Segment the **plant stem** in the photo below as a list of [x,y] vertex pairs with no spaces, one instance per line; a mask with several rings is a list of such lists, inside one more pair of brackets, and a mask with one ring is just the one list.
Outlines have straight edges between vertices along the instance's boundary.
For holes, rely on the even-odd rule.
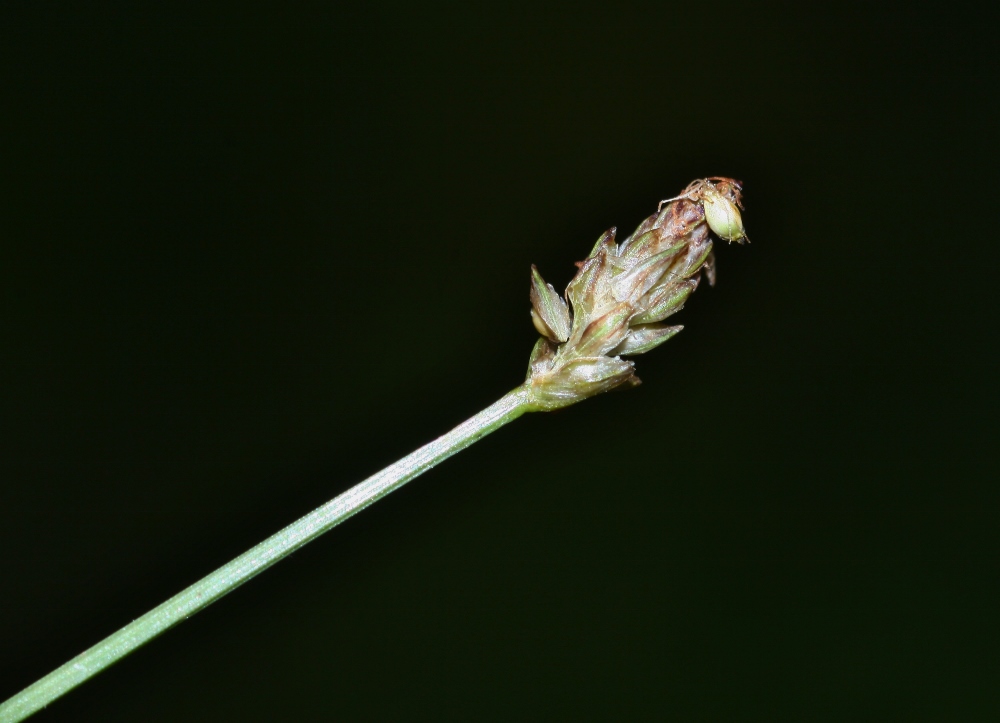
[[173,626],[198,612],[291,553],[297,550],[353,515],[441,462],[533,408],[530,389],[522,385],[451,431],[356,485],[322,506],[298,520],[95,645],[0,705],[0,723],[14,723],[24,719]]

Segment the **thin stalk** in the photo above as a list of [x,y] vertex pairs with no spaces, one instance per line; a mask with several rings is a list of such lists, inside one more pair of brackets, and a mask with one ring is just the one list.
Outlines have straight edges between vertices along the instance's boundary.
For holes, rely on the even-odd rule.
[[533,408],[530,389],[522,385],[451,431],[356,485],[322,506],[293,523],[108,637],[0,705],[0,723],[15,723],[24,719],[175,625],[200,611],[283,558],[429,469]]

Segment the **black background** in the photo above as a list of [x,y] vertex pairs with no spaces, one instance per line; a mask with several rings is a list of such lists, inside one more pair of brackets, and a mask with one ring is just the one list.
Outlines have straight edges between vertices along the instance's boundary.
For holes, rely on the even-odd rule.
[[834,13],[785,5],[680,3],[644,6],[380,6],[210,4],[194,9],[97,3],[74,8],[10,2],[3,9],[0,132],[0,700],[8,696],[313,507],[476,412],[520,382],[535,335],[526,312],[530,263],[561,289],[604,228],[630,229],[694,178],[720,174],[743,178],[750,246],[718,247],[719,284],[700,289],[677,319],[687,330],[637,363],[643,387],[514,423],[370,509],[53,705],[38,721],[525,719],[818,720],[996,720],[1000,714],[1000,505],[996,469],[997,81],[991,23],[955,5],[939,11],[884,6]]

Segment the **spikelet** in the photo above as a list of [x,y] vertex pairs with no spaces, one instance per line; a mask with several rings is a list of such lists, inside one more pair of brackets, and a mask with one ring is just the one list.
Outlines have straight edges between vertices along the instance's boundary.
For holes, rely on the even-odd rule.
[[543,410],[557,409],[617,387],[638,385],[633,362],[620,358],[645,353],[676,335],[683,327],[664,324],[664,320],[681,309],[703,275],[714,285],[713,233],[728,241],[745,239],[741,215],[741,184],[731,179],[713,178],[692,182],[681,196],[661,203],[658,211],[643,221],[632,235],[617,245],[613,228],[601,235],[587,259],[577,263],[578,272],[566,289],[564,300],[532,265],[531,318],[541,337],[532,351],[526,382],[531,390],[536,409]]

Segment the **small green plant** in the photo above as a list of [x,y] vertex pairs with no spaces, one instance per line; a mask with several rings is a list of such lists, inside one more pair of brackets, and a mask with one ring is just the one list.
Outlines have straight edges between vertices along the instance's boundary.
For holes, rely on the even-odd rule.
[[724,240],[742,242],[746,237],[741,218],[741,184],[733,179],[716,177],[694,181],[680,196],[667,200],[624,241],[616,244],[614,228],[601,236],[567,288],[564,298],[532,267],[530,296],[532,320],[540,336],[531,354],[526,378],[520,386],[448,433],[379,472],[285,528],[124,627],[0,705],[0,723],[13,723],[24,719],[168,629],[186,619],[317,537],[462,449],[527,412],[555,410],[609,390],[638,384],[633,362],[620,357],[643,354],[675,336],[683,327],[666,325],[663,321],[681,309],[703,275],[714,285],[713,234]]

